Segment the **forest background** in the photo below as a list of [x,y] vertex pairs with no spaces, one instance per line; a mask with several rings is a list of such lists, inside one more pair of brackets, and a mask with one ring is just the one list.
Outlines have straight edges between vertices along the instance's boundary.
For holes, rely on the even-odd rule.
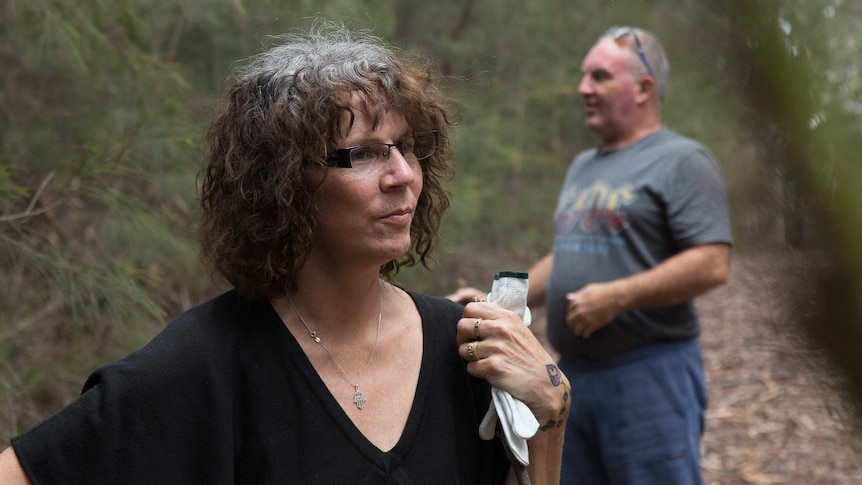
[[862,100],[859,70],[862,4],[845,0],[595,0],[576,2],[560,0],[265,0],[175,0],[4,0],[0,5],[0,290],[0,435],[6,440],[77,396],[88,372],[144,344],[175,315],[225,289],[211,280],[198,261],[193,228],[198,215],[195,188],[205,126],[218,94],[236,63],[269,44],[268,36],[310,26],[317,16],[369,30],[399,47],[432,58],[458,109],[460,122],[452,141],[459,172],[449,185],[453,197],[432,271],[416,268],[400,272],[398,282],[418,290],[442,295],[464,282],[482,287],[499,269],[524,269],[550,249],[553,207],[569,160],[597,140],[584,128],[577,89],[582,57],[601,32],[614,25],[635,25],[657,33],[671,59],[671,82],[663,119],[671,127],[710,146],[724,168],[737,249],[781,245],[811,248],[828,256],[817,277],[824,291],[799,324],[839,325],[819,339],[854,383],[862,381],[854,350],[860,344],[857,273],[862,270],[860,240],[858,141]]

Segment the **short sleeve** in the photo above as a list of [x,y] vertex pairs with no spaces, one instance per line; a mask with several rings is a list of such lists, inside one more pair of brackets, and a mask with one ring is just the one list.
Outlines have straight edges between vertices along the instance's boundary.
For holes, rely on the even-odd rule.
[[732,244],[730,220],[726,202],[726,194],[724,181],[719,165],[706,149],[700,148],[679,160],[674,171],[668,177],[667,211],[671,230],[676,241],[683,249],[705,244],[718,243]]

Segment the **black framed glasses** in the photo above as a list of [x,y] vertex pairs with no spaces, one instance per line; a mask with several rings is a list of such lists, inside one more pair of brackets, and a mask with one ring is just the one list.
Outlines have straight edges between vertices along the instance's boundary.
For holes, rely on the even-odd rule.
[[634,41],[635,49],[640,59],[647,70],[648,74],[652,77],[655,77],[646,56],[645,52],[634,28],[630,27],[621,27],[614,30],[612,34],[612,37],[619,45],[621,40],[627,35],[631,35]]
[[429,158],[435,153],[437,145],[436,130],[427,132],[417,133],[393,144],[377,143],[338,149],[323,158],[330,167],[361,169],[377,165],[388,160],[392,148],[397,148],[401,155],[408,161],[417,161]]

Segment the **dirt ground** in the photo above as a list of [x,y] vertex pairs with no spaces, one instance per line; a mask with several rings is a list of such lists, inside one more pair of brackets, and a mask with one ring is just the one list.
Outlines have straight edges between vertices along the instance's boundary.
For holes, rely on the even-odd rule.
[[[780,249],[739,251],[733,257],[731,280],[727,285],[701,297],[697,302],[703,325],[702,343],[709,390],[709,407],[703,445],[703,467],[705,482],[712,485],[751,484],[862,484],[862,435],[859,431],[859,422],[841,392],[840,379],[792,322],[792,308],[804,308],[805,291],[799,291],[798,281],[804,281],[813,259],[810,253]],[[788,285],[797,285],[795,293],[788,290]]]

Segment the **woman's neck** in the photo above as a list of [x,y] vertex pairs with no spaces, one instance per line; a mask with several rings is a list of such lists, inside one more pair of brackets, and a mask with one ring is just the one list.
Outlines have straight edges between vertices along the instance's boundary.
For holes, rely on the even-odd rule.
[[297,275],[297,291],[289,294],[280,303],[272,302],[281,311],[290,308],[290,301],[312,330],[323,332],[337,332],[340,336],[348,338],[352,335],[364,335],[370,327],[376,326],[385,295],[383,289],[385,284],[379,278],[379,272],[369,273],[364,275],[355,273],[347,274],[341,273],[335,274],[317,271],[308,271],[308,264]]

